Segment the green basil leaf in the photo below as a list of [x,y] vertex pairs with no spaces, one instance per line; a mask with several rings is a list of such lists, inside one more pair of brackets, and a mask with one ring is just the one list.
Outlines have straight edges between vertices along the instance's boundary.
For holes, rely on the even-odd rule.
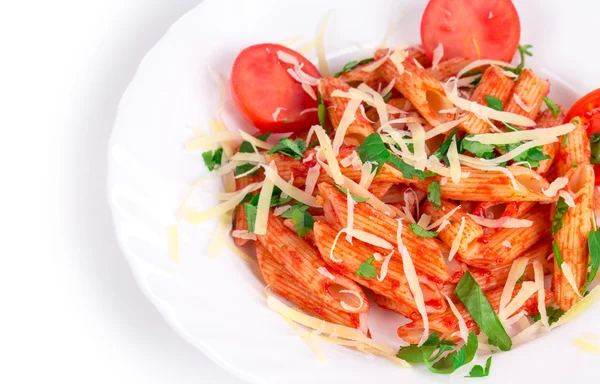
[[279,143],[272,147],[267,153],[268,154],[282,153],[297,160],[301,160],[306,149],[306,142],[302,139],[298,138],[294,141],[288,138],[281,138]]
[[498,346],[501,350],[506,351],[511,349],[512,345],[512,341],[505,330],[492,307],[475,280],[467,270],[455,288],[455,295],[463,304],[471,315],[473,319],[484,333],[488,336],[490,344]]
[[414,223],[411,223],[409,227],[412,231],[415,234],[420,237],[425,238],[433,238],[437,237],[440,233],[433,231],[428,231],[419,225]]
[[563,197],[559,197],[556,206],[553,219],[551,226],[552,235],[554,236],[564,225],[564,215],[568,212],[569,207]]
[[383,141],[378,133],[373,133],[366,137],[360,146],[356,147],[356,151],[360,158],[363,163],[369,161],[377,164],[377,174],[383,166],[390,156],[390,153]]
[[459,150],[461,153],[467,151],[480,158],[491,159],[495,157],[496,155],[494,151],[495,146],[490,144],[483,144],[477,141],[468,140],[468,138],[475,136],[471,134],[466,136],[461,142]]
[[498,98],[491,95],[485,95],[485,99],[488,107],[489,107],[497,111],[502,111],[503,109],[502,101]]
[[[364,198],[354,194],[350,194],[353,200],[357,203],[363,203],[369,200],[369,198]],[[337,189],[345,195],[347,195],[348,191],[347,188],[342,187],[336,184],[337,185],[334,185]]]

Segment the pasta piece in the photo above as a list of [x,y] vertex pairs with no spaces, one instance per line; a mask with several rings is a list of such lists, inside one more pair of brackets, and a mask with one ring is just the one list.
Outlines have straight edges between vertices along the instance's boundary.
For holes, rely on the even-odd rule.
[[[383,197],[382,200],[386,203],[396,203],[404,205],[408,198],[412,202],[415,196],[417,204],[419,204],[427,197],[426,193],[416,188],[399,184],[396,184],[391,187]],[[411,197],[406,197],[408,193]],[[414,196],[411,195],[414,193]]]
[[513,88],[512,92],[504,109],[507,112],[518,114],[534,120],[537,116],[544,98],[548,94],[550,85],[547,80],[541,80],[531,69],[523,69]]
[[[449,308],[443,313],[433,315],[429,317],[429,322],[430,332],[437,331],[439,335],[440,339],[448,339],[456,342],[460,340],[458,320],[454,313]],[[423,321],[420,319],[398,328],[398,336],[404,340],[412,344],[416,344],[419,340],[424,328]],[[465,307],[459,302],[455,302],[458,311],[463,318],[469,331],[479,332],[479,328]],[[502,288],[499,287],[484,293],[491,305],[494,311],[498,312]],[[533,315],[538,313],[537,295],[532,295],[516,312],[523,310],[529,315]],[[545,294],[546,304],[551,303],[554,297],[552,291],[546,289]],[[518,284],[515,288],[513,296],[516,296],[522,285]]]
[[374,300],[377,305],[384,309],[390,310],[399,313],[412,320],[418,320],[422,318],[418,311],[414,308],[403,302],[396,300],[390,298],[382,295],[374,294]]
[[431,77],[441,82],[444,82],[450,78],[456,76],[460,70],[464,68],[471,60],[460,57],[456,57],[440,62],[436,69],[431,68],[427,68],[426,71]]
[[[396,118],[401,114],[409,112],[414,112],[415,109],[410,102],[406,99],[402,97],[398,97],[390,99],[386,104],[388,109],[388,120],[392,120]],[[371,108],[366,111],[366,117],[370,120],[374,122],[379,122],[379,115],[376,109]]]
[[[563,217],[564,221],[563,227],[554,236],[562,257],[562,267],[558,265],[557,258],[555,254],[554,273],[554,284],[557,304],[566,311],[572,307],[581,298],[580,291],[585,281],[588,267],[589,253],[587,241],[588,234],[592,229],[592,221],[594,217],[592,204],[594,189],[594,174],[593,165],[585,164],[569,171],[565,176],[569,178],[568,189],[576,203],[575,207],[570,207]],[[577,287],[576,293],[565,275],[565,263],[571,270]]]
[[[424,69],[420,68],[411,60],[404,60],[403,64],[405,69],[401,74],[390,56],[379,69],[380,74],[387,82],[395,80],[394,86],[419,112],[432,127],[454,119],[454,114],[450,113],[440,113],[440,110],[451,109],[454,105],[446,98],[444,89],[437,80],[430,76]],[[376,60],[385,56],[388,49],[380,49],[375,54]]]
[[426,68],[431,66],[432,64],[430,60],[428,58],[424,51],[420,46],[418,47],[414,46],[416,47],[409,47],[406,51],[407,55],[406,60],[415,61],[419,63],[422,67]]
[[[277,167],[279,176],[285,180],[292,180],[292,184],[297,187],[304,188],[309,169],[313,167],[317,162],[314,149],[309,149],[304,153],[305,159],[311,158],[311,161],[297,160],[285,155],[277,154],[269,155],[265,155],[265,158],[268,163],[274,161]],[[373,183],[412,183],[413,181],[403,177],[401,172],[388,164],[385,164],[381,170],[374,178]],[[344,167],[340,165],[341,174],[357,183],[360,181],[362,173],[360,169],[354,169],[352,166]],[[339,162],[353,153],[355,147],[349,146],[342,146],[337,157]],[[326,182],[333,182],[333,178],[329,176],[324,168],[321,168],[317,183]]]
[[299,306],[304,310],[316,315],[329,322],[358,329],[368,336],[367,313],[350,313],[332,308],[324,301],[304,286],[292,275],[284,268],[283,268],[260,242],[255,242],[258,262],[262,276],[268,287],[268,289]]
[[[463,166],[463,171],[469,173],[469,177],[462,178],[457,185],[449,179],[444,183],[440,182],[441,193],[444,198],[451,200],[486,201],[543,201],[548,202],[556,200],[556,197],[549,197],[543,194],[542,189],[548,188],[549,183],[534,171],[525,167],[511,166],[506,167],[507,172],[513,173],[514,181],[505,173],[496,171],[485,171]],[[417,188],[426,191],[430,181],[441,180],[438,176],[421,181],[414,181],[413,183]],[[519,188],[516,190],[514,184]]]
[[385,82],[379,75],[377,71],[368,71],[364,69],[370,64],[366,64],[362,64],[349,71],[342,73],[338,78],[346,83],[364,83],[372,88],[376,89],[380,86]]
[[[340,274],[372,290],[377,293],[405,303],[412,308],[416,308],[416,304],[409,287],[408,281],[405,276],[403,270],[402,258],[395,250],[388,262],[386,275],[381,281],[377,278],[369,278],[359,277],[356,273],[364,262],[374,253],[373,249],[355,238],[351,245],[345,238],[340,237],[333,250],[334,258],[343,260],[339,264],[331,260],[330,255],[338,231],[325,222],[317,222],[314,227],[315,241],[323,259],[331,268]],[[423,277],[418,281],[423,292],[428,313],[436,313],[443,312],[446,306],[437,286]],[[371,264],[378,271],[378,275],[381,277],[384,261],[374,260]]]
[[[333,280],[319,273],[318,268],[326,266],[319,254],[314,248],[292,231],[285,226],[282,219],[273,215],[269,215],[267,234],[257,236],[259,241],[278,262],[308,290],[317,296],[331,308],[341,311],[360,313],[368,311],[370,305],[361,288],[351,280],[337,274]],[[353,294],[344,293],[350,290]]]
[[[495,66],[490,66],[483,74],[479,85],[475,90],[470,99],[471,101],[482,105],[487,106],[486,96],[491,96],[498,99],[505,105],[509,97],[514,84],[514,81],[503,73],[501,69]],[[460,127],[467,132],[473,134],[478,134],[492,131],[491,123],[480,118],[469,112],[467,120],[461,123]]]
[[[503,228],[492,234],[484,237],[477,242],[471,244],[466,252],[459,255],[461,260],[471,266],[487,269],[491,269],[510,264],[517,258],[522,255],[530,248],[539,241],[546,238],[550,234],[549,215],[549,206],[540,205],[525,214],[522,219],[532,221],[532,226],[524,228]],[[505,246],[506,242],[511,244],[510,248]]]
[[[402,240],[412,258],[417,270],[424,274],[432,277],[434,281],[440,283],[448,280],[449,276],[446,264],[439,248],[433,239],[427,239],[419,237],[410,230],[408,224],[402,227]],[[365,203],[359,203],[354,206],[354,228],[379,236],[397,248],[396,233],[398,229],[397,221]],[[318,187],[324,201],[323,205],[326,218],[331,224],[343,227],[347,227],[347,204],[346,197],[333,186],[322,182]]]
[[[512,264],[501,267],[492,269],[483,269],[472,267],[468,268],[471,274],[482,290],[486,291],[498,287],[503,287],[505,284]],[[532,265],[533,261],[539,261],[544,268],[544,274],[552,274],[553,268],[552,262],[548,261],[548,257],[552,252],[551,241],[544,241],[528,250],[523,257],[528,258],[528,265],[522,280],[527,281],[533,280],[534,274]]]
[[374,183],[368,188],[369,192],[373,194],[375,196],[380,199],[391,189],[394,184],[390,182],[385,182],[381,183]]
[[[483,235],[483,228],[478,224],[460,208],[447,218],[451,223],[443,228],[439,233],[439,239],[444,242],[450,248],[453,244],[461,226],[462,218],[465,218],[464,224],[458,247],[458,254],[466,253],[469,245]],[[451,211],[459,206],[447,200],[442,199],[440,208],[435,207],[428,201],[423,204],[422,211],[431,216],[433,222],[437,221]]]
[[[335,78],[321,78],[319,82],[318,86],[324,102],[327,108],[329,119],[334,129],[337,129],[348,106],[352,101],[347,98],[331,96],[333,91],[338,90],[345,92],[349,91],[351,87],[342,80]],[[357,110],[354,116],[354,120],[351,122],[346,131],[346,138],[354,139],[359,144],[365,137],[374,132],[370,122]]]
[[[233,230],[240,231],[248,231],[248,226],[246,216],[246,212],[244,204],[241,204],[236,207],[235,212],[235,219],[234,223]],[[263,180],[262,169],[258,174],[235,179],[236,187],[236,191],[238,191],[253,183],[257,183]],[[234,241],[236,245],[241,247],[247,243],[248,239],[234,237]],[[258,191],[251,193],[254,195],[258,193]]]
[[566,140],[562,136],[561,141],[561,145],[556,163],[558,168],[558,175],[562,177],[566,175],[569,170],[573,167],[573,163],[580,165],[586,164],[590,164],[590,142],[584,126],[579,119],[575,118],[572,122],[575,126],[574,130],[568,134]]
[[[554,116],[551,110],[547,109],[539,114],[536,120],[536,124],[537,128],[548,128],[557,126],[562,124],[565,117],[565,111],[563,106],[557,106],[560,108],[560,112],[558,116]],[[536,171],[540,174],[544,175],[548,172],[558,154],[561,145],[557,142],[555,143],[550,143],[543,146],[543,153],[550,156],[549,159],[541,161]]]

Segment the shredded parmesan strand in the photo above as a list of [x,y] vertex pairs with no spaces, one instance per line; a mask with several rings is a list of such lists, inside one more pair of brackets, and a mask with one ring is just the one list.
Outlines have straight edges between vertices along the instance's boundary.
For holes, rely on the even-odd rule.
[[521,288],[518,293],[510,303],[499,312],[499,318],[505,320],[517,311],[521,307],[525,304],[525,303],[538,289],[536,283],[529,281],[522,283]]
[[459,248],[463,233],[465,224],[465,219],[464,215],[461,219],[461,224],[457,233],[453,241],[449,255],[449,261],[452,261]]
[[334,154],[339,154],[339,149],[343,143],[344,138],[349,127],[355,120],[356,113],[358,109],[361,104],[361,100],[351,99],[348,104],[345,110],[338,126],[336,129],[335,135],[332,146]]
[[461,169],[456,138],[456,136],[453,136],[448,150],[447,155],[449,162],[451,177],[453,183],[458,184],[461,178]]
[[232,237],[237,238],[251,240],[256,240],[257,238],[255,233],[252,233],[247,230],[235,230],[231,232]]
[[239,129],[239,133],[244,140],[247,141],[253,145],[253,146],[264,149],[269,150],[272,148],[272,145],[264,141],[262,141],[247,133]]
[[588,309],[600,299],[600,285],[598,285],[587,295],[583,299],[577,303],[556,322],[551,326],[550,325],[550,330],[565,324],[570,321],[576,318],[583,313]]
[[[456,127],[465,120],[467,119],[467,116],[462,117],[462,118],[441,124],[430,130],[425,133],[425,140],[428,140],[440,134],[446,133],[447,132]],[[442,112],[441,110],[440,113]]]
[[567,262],[563,262],[561,266],[561,269],[567,281],[573,290],[574,290],[578,297],[582,298],[583,297],[579,291],[578,287],[573,274],[572,270],[570,266]]
[[568,191],[562,190],[557,194],[565,200],[565,202],[570,208],[574,208],[575,207],[575,203],[572,196],[571,195]]
[[491,133],[478,134],[464,138],[469,141],[476,141],[485,144],[501,145],[506,144],[514,144],[522,141],[526,141],[552,137],[557,138],[573,131],[576,127],[571,123],[565,124],[550,128],[543,128],[517,131],[513,132]]
[[443,222],[448,220],[455,212],[461,208],[461,205],[458,205],[458,206],[454,208],[447,213],[431,224],[427,227],[427,230],[430,230],[442,225]]
[[558,141],[556,138],[551,137],[546,139],[538,140],[533,140],[524,144],[520,145],[514,149],[503,155],[493,159],[482,159],[483,163],[494,165],[498,165],[506,162],[513,159],[513,158],[530,149],[536,147]]
[[325,267],[319,267],[318,269],[317,267],[317,272],[329,279],[334,280],[335,278],[335,276],[329,272],[329,270]]
[[453,302],[446,294],[442,293],[442,294],[445,298],[451,310],[457,319],[459,328],[459,333],[463,341],[467,342],[468,338],[468,328],[464,319]]
[[526,103],[521,99],[517,93],[513,93],[513,98],[516,104],[522,109],[526,112],[530,112],[532,109],[532,107],[526,105]]
[[493,228],[524,228],[531,227],[533,223],[532,220],[518,219],[511,217],[502,217],[498,219],[492,219],[484,218],[478,215],[468,214],[468,216],[472,219],[478,224],[484,227]]
[[[567,177],[558,177],[549,185],[548,189],[546,189],[542,188],[542,190],[543,194],[549,197],[553,197],[557,195],[558,191],[565,187],[568,184],[569,180]],[[571,200],[572,202],[572,197]]]
[[389,58],[392,53],[392,50],[388,49],[388,52],[381,58],[366,65],[362,68],[362,71],[368,72],[372,72],[379,68],[380,66],[384,64],[387,59]]
[[517,280],[522,276],[525,271],[526,267],[528,263],[528,258],[522,257],[515,260],[512,265],[503,290],[500,301],[499,308],[499,312],[502,312],[511,299]]
[[318,180],[318,178],[320,174],[321,166],[317,163],[312,167],[308,170],[305,185],[305,192],[310,195],[312,195],[315,189],[316,184]]
[[538,260],[534,260],[533,264],[535,283],[537,287],[538,293],[538,310],[540,314],[540,320],[547,329],[549,326],[548,318],[547,316],[545,302],[544,276],[544,270],[542,264]]
[[270,167],[267,167],[263,165],[265,178],[271,181],[275,185],[280,188],[282,192],[300,202],[311,207],[320,207],[316,200],[316,198],[302,190],[295,187],[290,183],[287,182],[279,176],[275,170]]
[[258,183],[252,183],[236,193],[232,198],[225,202],[207,210],[199,212],[188,208],[185,212],[186,219],[191,223],[199,223],[219,216],[235,208],[245,197],[251,191],[258,187],[262,186],[263,182]]
[[352,235],[354,220],[354,200],[348,190],[346,190],[347,206],[347,224],[346,229],[347,227],[346,239],[351,245],[352,243]]
[[280,216],[286,211],[291,208],[291,205],[287,204],[289,205],[284,205],[274,208],[273,216]]
[[426,341],[429,335],[429,327],[428,316],[422,290],[420,286],[417,274],[411,257],[406,247],[403,243],[401,233],[402,235],[402,219],[398,219],[398,228],[396,236],[397,236],[398,250],[402,258],[404,272],[409,284],[410,290],[414,297],[417,309],[423,319],[424,329],[423,335],[419,343],[419,347]]
[[302,115],[306,113],[317,112],[318,112],[318,108],[309,108],[302,110],[300,113],[300,115]]
[[324,163],[321,163],[324,169],[328,169],[329,169],[334,180],[337,185],[344,186],[344,177],[341,172],[338,161],[336,157],[329,138],[321,126],[315,125],[313,127],[319,141],[321,147],[317,153],[317,158],[319,161],[319,154],[322,152],[326,159],[328,167],[325,168]]
[[470,63],[461,69],[457,74],[457,78],[461,78],[464,74],[476,68],[483,66],[490,65],[494,65],[498,66],[502,68],[516,68],[516,66],[512,64],[501,61],[495,60],[487,60],[476,60]]
[[444,55],[444,47],[442,43],[438,43],[438,46],[434,49],[433,53],[432,66],[432,70],[436,70],[438,67]]
[[387,275],[389,263],[394,253],[394,252],[393,248],[390,253],[386,256],[382,264],[380,274],[381,275],[377,278],[380,282],[384,280]]
[[287,109],[282,107],[278,107],[272,115],[273,121],[277,122],[277,119],[280,112]]
[[355,312],[359,310],[363,307],[364,302],[362,296],[356,292],[352,290],[340,290],[339,293],[344,293],[351,294],[355,296],[359,299],[359,304],[357,307],[353,307],[349,305],[343,300],[340,301],[340,304],[344,310],[351,312]]

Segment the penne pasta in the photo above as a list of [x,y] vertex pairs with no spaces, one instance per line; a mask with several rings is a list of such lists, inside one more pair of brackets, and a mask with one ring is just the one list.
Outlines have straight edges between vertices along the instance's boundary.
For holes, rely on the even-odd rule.
[[[398,91],[411,103],[432,127],[454,119],[454,114],[450,113],[440,113],[441,110],[451,109],[455,106],[446,98],[444,90],[438,81],[429,75],[423,68],[419,68],[412,60],[404,60],[401,64],[404,72],[400,73],[392,58],[388,58],[379,69],[380,74],[388,82],[394,80],[394,87]],[[375,54],[375,60],[379,59],[383,57],[387,54],[388,49],[380,49]]]
[[[459,253],[460,260],[469,265],[480,268],[489,269],[510,264],[517,258],[521,256],[530,248],[539,241],[546,238],[550,234],[549,217],[549,205],[539,205],[525,214],[522,219],[532,221],[532,226],[524,228],[503,228],[492,234],[481,238],[478,241],[471,244],[465,253]],[[509,247],[505,246],[508,242],[511,246]]]
[[414,61],[418,62],[421,66],[425,68],[430,67],[432,63],[431,62],[427,56],[421,46],[417,47],[416,46],[414,47],[409,47],[406,51],[407,55],[406,60]]
[[561,144],[556,162],[558,174],[560,177],[565,176],[570,169],[573,168],[573,164],[581,165],[590,163],[590,143],[585,128],[580,119],[577,118],[572,121],[576,128],[571,132],[561,138]]
[[[447,268],[445,261],[438,246],[434,240],[419,237],[412,232],[406,224],[402,229],[402,240],[412,258],[417,270],[430,277],[437,283],[445,282],[450,277]],[[396,233],[398,229],[398,222],[367,204],[362,203],[354,205],[354,228],[365,231],[380,237],[397,248]],[[323,206],[328,223],[346,228],[348,217],[346,197],[334,187],[326,183],[320,183],[319,188],[320,193],[324,200]]]
[[[340,79],[334,78],[323,78],[319,80],[318,87],[324,102],[327,106],[327,113],[330,121],[334,129],[337,129],[351,100],[347,98],[331,96],[335,90],[346,92],[350,90],[350,86]],[[346,131],[346,140],[354,140],[354,142],[360,143],[367,136],[374,131],[370,123],[357,109]]]
[[[555,235],[555,241],[561,254],[562,264],[559,266],[558,257],[555,253],[554,272],[554,284],[557,304],[566,311],[572,307],[581,297],[581,290],[585,281],[588,267],[589,253],[587,242],[587,235],[592,229],[594,217],[593,208],[594,178],[594,171],[592,166],[587,163],[569,171],[566,176],[569,180],[567,189],[576,203],[575,207],[569,207],[563,217],[564,223],[562,227]],[[573,277],[573,282],[569,281],[569,273],[564,270],[569,269]],[[571,285],[575,283],[577,290]]]
[[[562,124],[566,114],[564,109],[562,106],[558,106],[561,112],[556,116],[554,116],[553,112],[549,109],[539,113],[536,120],[536,128],[548,128],[558,126]],[[536,171],[540,174],[545,175],[550,169],[550,168],[554,163],[560,149],[560,145],[557,141],[556,143],[551,143],[543,145],[543,153],[551,157],[549,159],[541,161]]]
[[350,313],[332,308],[318,296],[308,290],[284,268],[275,259],[260,242],[255,242],[258,264],[263,278],[270,290],[305,310],[322,318],[323,320],[361,330],[366,335],[368,336],[367,313]]
[[441,82],[445,82],[450,78],[456,76],[460,70],[462,70],[470,61],[467,59],[460,57],[455,57],[450,59],[440,62],[437,68],[427,68],[426,71],[431,77]]
[[513,87],[512,92],[504,109],[507,112],[518,114],[527,117],[534,120],[538,114],[544,98],[549,93],[550,83],[546,80],[541,80],[531,69],[523,69]]
[[[491,66],[483,73],[479,84],[471,96],[470,100],[484,106],[488,105],[486,97],[493,97],[500,100],[504,106],[509,98],[514,81],[503,73],[501,69],[495,66]],[[468,113],[468,118],[459,125],[465,131],[472,134],[476,134],[492,132],[492,123],[479,118],[472,113]]]
[[[369,310],[369,303],[361,288],[351,280],[334,273],[334,280],[318,272],[319,268],[327,266],[317,251],[305,241],[285,226],[281,218],[269,214],[267,235],[257,235],[258,240],[277,261],[308,290],[317,296],[330,307],[337,310],[355,313],[363,313]],[[345,293],[349,291],[353,294]]]
[[374,183],[368,188],[369,192],[379,199],[383,198],[394,185],[392,182],[383,182],[379,183]]
[[[410,289],[408,281],[404,273],[401,256],[396,251],[392,251],[391,257],[387,263],[383,260],[379,261],[375,260],[370,263],[379,272],[377,277],[367,278],[356,275],[361,267],[373,254],[375,250],[355,238],[351,244],[344,237],[340,237],[332,250],[338,231],[331,225],[324,222],[317,222],[314,227],[316,244],[324,261],[334,270],[340,274],[372,290],[376,293],[404,303],[415,311],[416,304]],[[428,314],[442,312],[447,308],[437,285],[423,276],[419,281],[423,294]],[[338,263],[333,261],[329,253],[333,251],[333,259],[343,260]],[[387,265],[387,269],[385,271],[383,265]]]
[[421,316],[415,308],[410,306],[403,302],[381,295],[375,294],[374,297],[374,302],[380,307],[384,309],[393,311],[403,315],[409,319],[413,320],[413,321],[421,319]]

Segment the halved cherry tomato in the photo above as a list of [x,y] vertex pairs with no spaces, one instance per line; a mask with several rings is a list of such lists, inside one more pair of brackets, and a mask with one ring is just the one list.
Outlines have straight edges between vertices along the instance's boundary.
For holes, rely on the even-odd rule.
[[600,165],[594,165],[595,180],[595,184],[596,186],[600,185]]
[[421,36],[424,49],[428,57],[432,59],[434,50],[440,42],[444,48],[444,58],[463,57],[474,59],[483,58],[510,61],[516,52],[520,38],[520,18],[511,0],[430,0],[423,15],[421,23]]
[[579,116],[587,131],[588,135],[600,133],[600,89],[596,89],[576,101],[567,114],[564,121],[565,123],[569,122],[574,118]]
[[244,49],[237,57],[233,65],[231,80],[234,101],[243,114],[262,132],[290,132],[309,128],[314,124],[318,124],[318,115],[316,111],[301,113],[310,108],[317,108],[317,103],[287,71],[295,66],[279,60],[277,52],[282,51],[295,57],[301,66],[304,73],[316,78],[321,78],[320,73],[314,65],[300,54],[284,46],[276,44],[257,44]]

